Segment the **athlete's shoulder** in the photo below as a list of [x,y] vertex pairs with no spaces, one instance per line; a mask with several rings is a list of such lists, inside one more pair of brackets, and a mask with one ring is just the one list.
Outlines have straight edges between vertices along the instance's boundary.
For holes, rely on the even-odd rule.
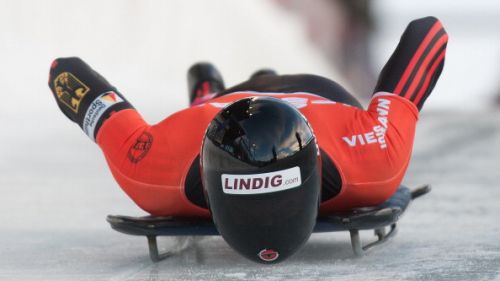
[[263,96],[267,96],[276,98],[287,102],[299,109],[301,109],[315,105],[319,104],[321,105],[334,104],[338,103],[313,93],[305,92],[282,93],[280,92],[267,92],[245,91],[240,91],[238,92],[234,92],[214,99],[207,102],[206,104],[215,107],[221,108],[235,101],[239,100],[243,98]]

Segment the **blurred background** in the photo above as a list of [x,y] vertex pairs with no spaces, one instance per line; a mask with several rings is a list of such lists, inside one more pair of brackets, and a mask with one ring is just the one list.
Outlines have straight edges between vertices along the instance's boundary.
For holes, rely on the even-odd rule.
[[[174,276],[183,280],[260,279],[274,275],[277,279],[307,279],[364,280],[499,280],[500,242],[498,192],[500,150],[500,115],[497,108],[500,103],[500,32],[500,2],[495,0],[469,1],[445,0],[377,0],[105,0],[0,0],[0,143],[3,148],[0,152],[0,280],[169,280]],[[258,68],[270,67],[283,74],[310,73],[325,76],[342,84],[366,104],[381,69],[395,48],[404,29],[411,20],[430,15],[440,18],[450,37],[445,65],[441,78],[422,111],[412,163],[405,181],[411,183],[433,182],[436,188],[430,200],[414,205],[405,219],[401,235],[387,248],[360,260],[350,260],[348,240],[343,235],[317,238],[287,264],[264,268],[251,264],[233,253],[219,238],[195,253],[188,252],[158,266],[149,263],[145,242],[141,239],[120,235],[111,231],[104,220],[106,214],[144,215],[116,185],[97,146],[59,111],[47,85],[49,65],[55,57],[79,56],[116,86],[150,123],[155,123],[188,105],[186,72],[190,65],[200,60],[213,62],[221,71],[228,86],[241,82]],[[457,206],[466,206],[466,213],[457,224]],[[199,251],[209,252],[213,259],[198,258]],[[438,213],[440,225],[433,224]]]
[[[441,109],[480,110],[492,107],[500,88],[497,78],[500,72],[500,35],[496,32],[500,3],[494,0],[486,0],[475,3],[449,0],[420,2],[391,0],[370,1],[364,0],[246,0],[235,3],[229,0],[145,1],[122,0],[90,1],[66,1],[2,0],[0,12],[0,52],[3,95],[25,97],[24,107],[45,112],[52,109],[43,107],[49,104],[50,94],[45,86],[48,66],[54,58],[64,56],[80,56],[117,86],[151,122],[156,122],[187,104],[185,72],[192,63],[201,60],[211,61],[220,68],[229,85],[244,81],[251,72],[260,67],[271,67],[282,73],[315,73],[338,81],[360,98],[369,96],[377,78],[378,73],[398,43],[399,37],[410,20],[431,14],[441,19],[450,36],[445,69],[434,93],[426,105],[426,109]],[[8,99],[2,103],[2,111],[16,110],[12,103],[15,99]]]

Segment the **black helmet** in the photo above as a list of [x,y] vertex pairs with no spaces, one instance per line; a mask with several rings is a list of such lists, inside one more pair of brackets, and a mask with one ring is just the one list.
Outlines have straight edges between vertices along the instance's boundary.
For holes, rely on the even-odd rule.
[[298,110],[288,103],[272,97],[252,97],[239,100],[222,109],[209,125],[203,141],[201,157],[202,180],[205,194],[215,225],[222,236],[231,247],[249,259],[264,263],[282,261],[297,251],[308,239],[315,225],[320,199],[321,174],[320,157],[315,137],[305,118]]

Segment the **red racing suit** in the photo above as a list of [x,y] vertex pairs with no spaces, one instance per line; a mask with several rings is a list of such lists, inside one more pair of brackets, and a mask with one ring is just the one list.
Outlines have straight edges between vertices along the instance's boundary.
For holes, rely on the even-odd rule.
[[[419,111],[435,85],[443,67],[447,41],[447,35],[438,19],[430,17],[413,21],[407,28],[396,50],[383,69],[369,106],[366,110],[329,100],[313,93],[300,92],[283,94],[277,93],[234,92],[175,113],[156,125],[148,125],[136,110],[132,108],[115,88],[106,88],[107,82],[101,77],[92,83],[91,75],[71,69],[69,59],[58,59],[53,63],[49,83],[59,105],[65,114],[80,125],[89,136],[95,140],[102,150],[112,173],[120,186],[137,205],[152,215],[172,216],[209,217],[209,210],[193,203],[186,196],[184,188],[188,171],[200,152],[202,140],[207,126],[222,107],[241,98],[258,95],[268,95],[288,101],[299,109],[309,122],[316,136],[319,147],[330,157],[340,174],[342,184],[339,194],[321,203],[320,214],[380,204],[390,197],[401,184],[411,157],[412,148]],[[91,97],[92,90],[96,94]]]

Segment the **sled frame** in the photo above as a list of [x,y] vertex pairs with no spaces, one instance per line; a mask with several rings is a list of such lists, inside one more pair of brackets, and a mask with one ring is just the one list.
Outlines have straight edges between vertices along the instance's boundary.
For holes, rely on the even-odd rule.
[[[423,185],[410,191],[407,187],[401,187],[396,193],[396,195],[378,207],[371,210],[363,210],[347,214],[336,214],[329,216],[318,218],[314,232],[328,232],[349,231],[352,249],[356,257],[361,257],[368,251],[381,245],[390,240],[396,235],[398,230],[397,223],[400,217],[405,211],[411,201],[423,195],[428,193],[431,189],[430,185]],[[148,245],[150,259],[154,262],[158,262],[167,258],[179,251],[172,250],[160,251],[158,245],[157,236],[183,236],[214,236],[219,234],[212,222],[207,220],[199,219],[185,219],[170,217],[154,217],[150,216],[138,218],[125,216],[118,216],[108,215],[106,219],[114,230],[126,234],[140,236],[146,236]],[[361,240],[360,230],[373,230],[377,239],[364,245]],[[402,198],[394,198],[398,196]]]

